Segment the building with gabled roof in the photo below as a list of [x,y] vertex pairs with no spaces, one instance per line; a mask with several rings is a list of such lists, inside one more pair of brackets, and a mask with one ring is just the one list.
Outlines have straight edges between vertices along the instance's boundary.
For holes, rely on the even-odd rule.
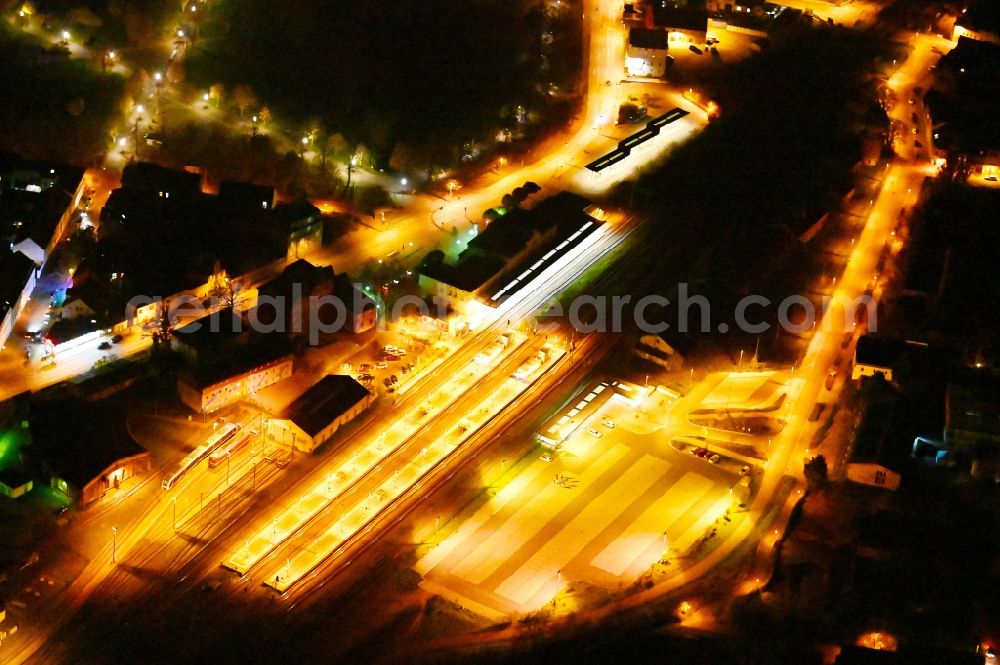
[[288,406],[279,417],[268,421],[266,436],[282,445],[291,445],[303,452],[311,453],[328,440],[342,427],[362,414],[374,401],[375,395],[349,375],[327,375]]
[[151,455],[133,439],[128,430],[124,404],[114,398],[97,402],[85,402],[59,393],[33,399],[29,420],[32,442],[31,453],[45,472],[50,486],[85,505],[101,498],[131,477],[148,471],[152,465]]

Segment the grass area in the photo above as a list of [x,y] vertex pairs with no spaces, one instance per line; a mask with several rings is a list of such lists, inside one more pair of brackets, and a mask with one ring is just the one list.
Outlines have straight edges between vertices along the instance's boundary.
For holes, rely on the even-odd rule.
[[[187,64],[187,79],[202,88],[220,82],[230,90],[244,84],[273,112],[279,124],[324,126],[344,134],[353,144],[362,143],[386,162],[396,143],[434,152],[443,162],[454,158],[462,143],[478,139],[487,129],[514,125],[517,105],[535,109],[547,103],[543,85],[578,73],[571,66],[575,59],[556,48],[565,43],[567,51],[578,48],[568,6],[556,18],[527,3],[514,6],[502,0],[489,0],[458,6],[443,0],[403,0],[393,3],[338,3],[335,10],[323,3],[261,3],[250,0],[227,0],[209,5],[210,17],[192,48]],[[542,55],[553,50],[559,55],[547,69]],[[555,44],[543,45],[542,34],[551,31]]]
[[636,243],[636,234],[630,234],[626,239],[592,265],[569,287],[559,294],[559,301],[564,311],[568,311],[569,306],[576,297],[582,294],[590,287],[613,265],[624,258]]
[[119,75],[99,72],[87,63],[71,59],[62,51],[34,37],[21,32],[5,22],[0,22],[0,76],[0,128],[0,148],[12,150],[25,156],[63,161],[83,165],[94,163],[104,151],[109,141],[110,124],[122,95],[124,80]]

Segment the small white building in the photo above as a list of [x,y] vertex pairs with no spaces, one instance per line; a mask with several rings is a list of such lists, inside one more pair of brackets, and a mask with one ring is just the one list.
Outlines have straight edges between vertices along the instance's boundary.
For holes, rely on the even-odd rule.
[[634,27],[629,29],[628,41],[626,55],[626,68],[629,76],[652,78],[660,78],[665,74],[668,51],[668,34],[666,29],[660,28],[646,28]]

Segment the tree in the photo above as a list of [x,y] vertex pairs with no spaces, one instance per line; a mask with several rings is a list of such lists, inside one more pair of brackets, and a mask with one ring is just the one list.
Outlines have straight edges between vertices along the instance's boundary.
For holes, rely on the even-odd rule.
[[156,314],[149,323],[144,326],[144,334],[151,336],[154,355],[158,351],[169,347],[169,343],[172,336],[173,324],[170,317],[170,310],[165,301],[160,301],[158,305]]
[[216,83],[209,87],[209,98],[215,103],[217,107],[220,105],[225,92],[224,84]]
[[245,309],[249,299],[247,292],[239,282],[230,278],[225,270],[221,269],[217,263],[215,271],[211,279],[211,286],[208,294],[225,307],[237,311]]
[[252,89],[247,84],[240,84],[235,87],[233,91],[233,102],[239,111],[242,118],[248,108],[255,108],[258,104],[258,100]]
[[804,468],[804,473],[807,483],[807,489],[810,491],[817,489],[825,484],[828,478],[828,468],[824,455],[817,455],[805,463]]

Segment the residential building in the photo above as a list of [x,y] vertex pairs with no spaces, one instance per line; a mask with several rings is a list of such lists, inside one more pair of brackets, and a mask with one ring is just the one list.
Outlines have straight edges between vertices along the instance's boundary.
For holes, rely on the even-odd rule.
[[301,258],[310,252],[321,247],[323,242],[324,221],[318,209],[307,201],[301,199],[291,203],[277,205],[274,209],[273,219],[280,237],[285,241],[287,248],[286,258],[290,261]]
[[62,165],[48,164],[26,160],[0,152],[0,347],[4,346],[13,331],[15,322],[34,289],[35,280],[58,239],[66,232],[74,210],[82,196],[84,185],[82,170]]
[[303,452],[311,453],[328,440],[342,427],[362,414],[374,402],[375,396],[352,377],[344,375],[327,375],[286,408],[280,416],[267,421],[266,436],[282,445],[290,445]]
[[[375,300],[356,287],[346,273],[337,274],[331,266],[316,266],[305,259],[299,259],[286,267],[279,276],[261,286],[258,292],[258,305],[248,314],[251,320],[274,331],[294,337],[311,334],[309,327],[311,322],[318,321],[324,325],[323,332],[327,334],[342,332],[360,333],[373,328],[376,322],[377,306]],[[339,326],[335,325],[342,313],[344,317]]]
[[5,346],[13,331],[17,319],[30,297],[35,285],[35,281],[38,274],[38,268],[32,260],[20,252],[8,252],[0,246],[0,348]]

